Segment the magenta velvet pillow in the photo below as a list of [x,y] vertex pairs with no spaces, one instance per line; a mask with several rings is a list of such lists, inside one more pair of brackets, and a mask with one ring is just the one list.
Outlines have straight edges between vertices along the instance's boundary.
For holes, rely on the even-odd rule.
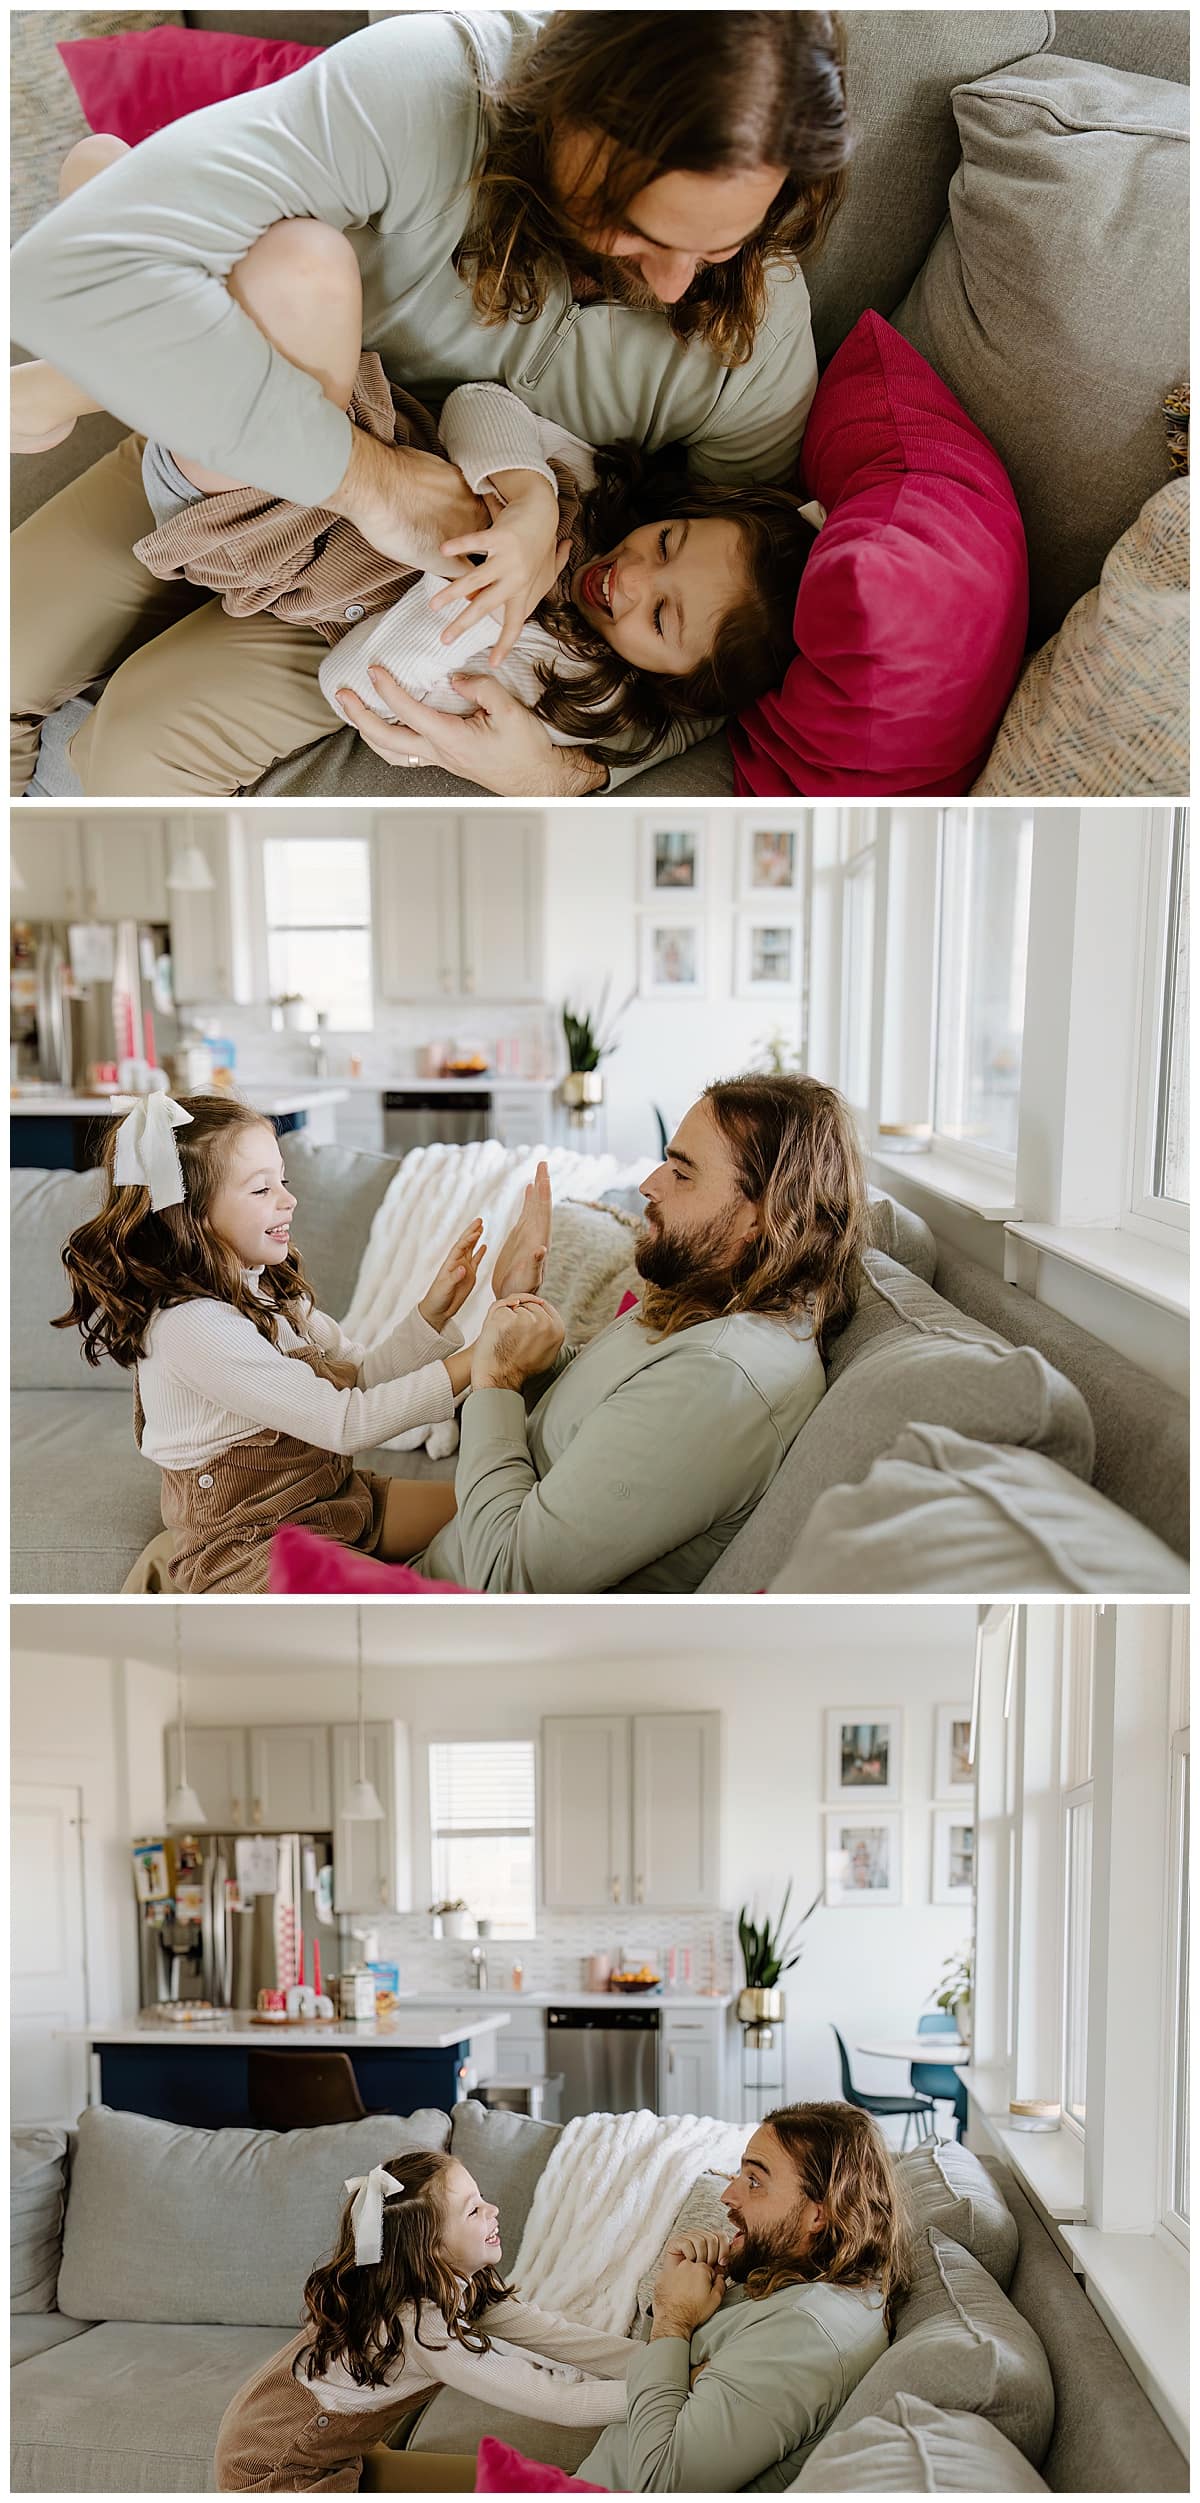
[[483,2437],[478,2449],[476,2491],[510,2494],[526,2491],[578,2491],[601,2492],[605,2490],[566,2474],[557,2468],[528,2459],[505,2443],[493,2437]]
[[427,1579],[406,1564],[385,1564],[373,1557],[301,1528],[284,1526],[273,1537],[270,1548],[269,1573],[271,1594],[345,1593],[399,1596],[457,1592],[461,1586]]
[[875,312],[867,312],[834,356],[817,388],[803,444],[803,488],[828,514],[802,576],[795,616],[796,656],[780,689],[755,702],[729,731],[741,793],[856,798],[963,794],[982,769],[1021,666],[1028,625],[1028,569],[1023,526],[1013,491],[996,452],[920,354]]
[[316,57],[321,48],[290,41],[270,41],[228,32],[165,25],[104,38],[85,38],[63,42],[57,47],[92,132],[112,133],[132,146],[168,124],[207,105],[277,82]]

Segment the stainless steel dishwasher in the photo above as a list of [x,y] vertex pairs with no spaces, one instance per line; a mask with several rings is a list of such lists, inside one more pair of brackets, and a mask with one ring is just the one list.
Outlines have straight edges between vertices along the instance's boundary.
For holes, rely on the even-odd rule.
[[547,2066],[562,2075],[560,2118],[564,2121],[594,2112],[657,2111],[659,2100],[659,2052],[661,2011],[657,2005],[615,2003],[610,2006],[550,2006],[547,2011]]
[[464,1144],[489,1139],[493,1134],[491,1094],[483,1090],[452,1090],[445,1087],[424,1092],[414,1089],[383,1094],[385,1153],[401,1157],[415,1147],[436,1144]]

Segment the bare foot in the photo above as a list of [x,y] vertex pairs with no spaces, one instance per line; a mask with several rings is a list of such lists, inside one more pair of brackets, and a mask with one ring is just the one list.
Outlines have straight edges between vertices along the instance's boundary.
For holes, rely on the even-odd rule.
[[80,414],[95,410],[99,405],[77,386],[40,359],[10,369],[10,447],[15,454],[43,453],[64,441],[71,434]]

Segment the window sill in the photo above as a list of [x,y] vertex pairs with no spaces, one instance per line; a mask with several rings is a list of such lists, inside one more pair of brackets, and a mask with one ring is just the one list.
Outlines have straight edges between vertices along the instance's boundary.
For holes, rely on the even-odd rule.
[[957,2070],[967,2087],[974,2117],[994,2148],[1015,2173],[1039,2210],[1056,2226],[1081,2223],[1086,2218],[1083,2140],[1073,2132],[1062,2128],[1052,2132],[1028,2132],[1015,2129],[1008,2122],[1008,2088],[1000,2072],[967,2068]]
[[1177,2258],[1155,2235],[1105,2233],[1085,2225],[1066,2225],[1062,2234],[1090,2300],[1174,2439],[1187,2455],[1189,2447],[1189,2270],[1182,2250]]
[[1190,1260],[1187,1248],[1160,1243],[1120,1228],[1051,1226],[1024,1222],[1017,1211],[1006,1224],[1005,1279],[1032,1292],[1027,1271],[1043,1255],[1064,1261],[1186,1320],[1189,1312]]
[[903,1197],[903,1186],[920,1189],[964,1209],[989,1222],[1007,1224],[1022,1217],[1022,1210],[1015,1197],[1015,1175],[1008,1177],[1001,1168],[994,1173],[968,1159],[959,1160],[942,1150],[896,1155],[877,1143],[869,1151],[870,1163],[888,1176],[890,1186],[898,1186],[898,1195]]

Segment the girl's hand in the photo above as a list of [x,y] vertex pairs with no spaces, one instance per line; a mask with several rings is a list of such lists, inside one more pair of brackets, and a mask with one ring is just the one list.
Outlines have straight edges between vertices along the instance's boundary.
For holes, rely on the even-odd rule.
[[495,1387],[521,1390],[526,1381],[549,1369],[562,1347],[566,1329],[559,1314],[545,1300],[529,1297],[494,1303],[487,1315],[475,1347],[472,1368],[472,1388]]
[[522,1211],[497,1257],[492,1280],[493,1292],[498,1301],[512,1296],[539,1295],[550,1245],[552,1224],[552,1197],[548,1165],[539,1161],[534,1181],[526,1185]]
[[583,750],[556,747],[543,723],[500,683],[486,676],[458,672],[450,680],[456,692],[472,700],[476,709],[466,716],[444,712],[408,693],[382,664],[370,664],[368,675],[390,718],[383,718],[348,688],[338,688],[338,702],[368,747],[392,765],[410,768],[435,765],[495,795],[512,798],[575,797],[604,785],[608,773]]
[[463,559],[482,554],[485,561],[471,569],[469,580],[458,579],[429,602],[433,611],[466,600],[465,612],[447,627],[441,639],[448,646],[465,633],[479,614],[500,613],[503,627],[489,660],[497,668],[514,647],[525,623],[556,580],[569,554],[569,539],[558,540],[558,498],[546,481],[532,473],[508,472],[508,502],[492,494],[483,497],[493,520],[489,529],[444,541],[442,557]]
[[465,1229],[448,1253],[425,1296],[418,1305],[418,1311],[429,1326],[440,1333],[467,1300],[476,1282],[479,1266],[486,1252],[482,1218],[477,1218]]

